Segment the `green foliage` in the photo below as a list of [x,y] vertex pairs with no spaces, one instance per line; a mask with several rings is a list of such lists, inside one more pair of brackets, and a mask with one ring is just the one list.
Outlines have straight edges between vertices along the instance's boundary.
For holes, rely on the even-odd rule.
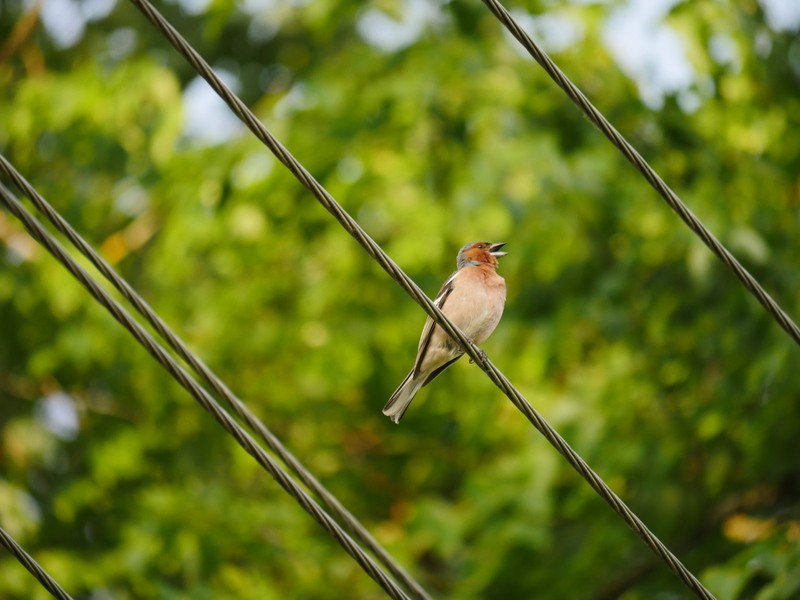
[[[160,7],[211,62],[238,77],[239,91],[265,124],[431,296],[454,266],[456,248],[472,238],[509,241],[501,270],[510,288],[506,316],[484,349],[522,392],[720,599],[789,599],[800,595],[800,494],[797,347],[529,58],[523,57],[480,3],[448,3],[406,46],[387,52],[365,42],[356,26],[371,9],[399,18],[406,4],[279,3],[250,15],[238,3],[217,1],[195,16],[170,3]],[[183,135],[183,90],[195,75],[128,3],[121,3],[69,49],[55,48],[40,27],[14,46],[0,68],[0,149],[294,452],[434,595],[445,598],[684,598],[686,591],[475,367],[462,360],[421,393],[399,428],[379,411],[412,362],[424,315],[272,156],[247,133],[213,146]],[[381,591],[5,212],[0,214],[0,522],[73,595],[122,598],[379,598]],[[602,43],[611,4],[531,2],[528,10],[572,19],[582,33],[576,42],[553,53],[561,66],[792,315],[800,315],[797,266],[800,48],[795,33],[769,30],[757,2],[678,3],[665,20],[681,36],[695,73],[696,108],[687,110],[676,91],[656,110],[643,104]],[[13,558],[0,556],[0,596],[41,599],[47,595]],[[60,398],[78,413],[74,428],[52,421]],[[711,49],[724,38],[736,59],[722,62]],[[1,39],[13,39],[14,18],[0,22]]]

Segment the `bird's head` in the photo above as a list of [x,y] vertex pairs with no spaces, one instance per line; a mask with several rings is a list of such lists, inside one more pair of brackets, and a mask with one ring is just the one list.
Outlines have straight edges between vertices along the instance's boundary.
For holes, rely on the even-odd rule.
[[479,266],[485,263],[496,268],[499,258],[508,254],[500,250],[506,245],[506,242],[495,243],[485,242],[470,242],[462,247],[458,254],[457,261],[457,268],[460,269],[468,265]]

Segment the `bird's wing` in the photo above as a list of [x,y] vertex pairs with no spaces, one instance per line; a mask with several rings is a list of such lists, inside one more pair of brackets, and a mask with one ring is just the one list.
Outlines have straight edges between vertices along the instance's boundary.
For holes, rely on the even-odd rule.
[[[428,347],[435,328],[435,322],[429,317],[426,321],[419,343],[417,356],[413,370],[413,377],[419,376],[421,366],[427,352]],[[458,273],[458,271],[451,275],[443,285],[433,302],[441,310],[442,310],[448,297],[452,293],[454,281]]]
[[452,364],[463,356],[463,354],[460,354],[453,358],[430,373],[422,384],[422,388],[426,386],[442,372],[446,369]]

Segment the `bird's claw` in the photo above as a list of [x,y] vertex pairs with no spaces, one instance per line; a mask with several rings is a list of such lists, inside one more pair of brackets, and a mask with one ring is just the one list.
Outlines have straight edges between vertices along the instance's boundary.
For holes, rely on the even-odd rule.
[[[476,351],[477,353],[480,357],[483,363],[484,362],[488,361],[488,357],[485,352],[481,348],[477,347],[476,346]],[[472,364],[475,362],[472,358],[470,358],[468,363]]]

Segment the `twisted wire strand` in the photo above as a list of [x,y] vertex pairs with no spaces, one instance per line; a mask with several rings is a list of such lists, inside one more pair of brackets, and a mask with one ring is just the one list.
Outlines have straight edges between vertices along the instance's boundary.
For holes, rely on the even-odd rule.
[[521,27],[498,0],[482,0],[492,13],[522,45],[551,78],[600,130],[606,137],[643,176],[680,218],[725,265],[730,268],[738,279],[797,344],[800,344],[800,328],[724,245],[712,234],[671,189],[640,154],[614,127]]
[[405,593],[314,500],[281,467],[191,376],[149,333],[84,270],[75,261],[66,251],[4,185],[0,182],[0,198],[12,214],[20,220],[33,238],[43,245],[87,290],[147,351],[237,442],[247,453],[251,455],[302,508],[315,519],[389,596],[397,600],[405,600],[409,598]]
[[4,156],[0,153],[0,171],[10,178],[21,192],[43,213],[56,229],[65,235],[69,240],[136,309],[168,344],[199,376],[211,389],[228,402],[235,414],[245,422],[301,481],[326,504],[332,514],[347,526],[351,534],[371,552],[398,581],[402,583],[413,597],[422,600],[430,600],[430,596],[415,579],[411,577],[369,532],[351,512],[284,446],[280,440],[228,387],[169,327],[145,301],[38,192],[14,167]]
[[9,533],[0,526],[0,545],[4,546],[39,582],[52,596],[61,600],[73,600],[69,594],[39,565],[37,561],[20,546]]
[[320,203],[364,249],[425,311],[443,330],[461,345],[465,352],[489,377],[547,440],[612,508],[668,566],[691,591],[701,598],[714,599],[712,595],[692,573],[667,548],[528,402],[489,360],[486,354],[453,325],[422,291],[325,189],[268,130],[239,98],[221,80],[202,57],[160,13],[146,0],[130,0],[209,84],[259,140],[266,145],[276,157],[315,197]]

